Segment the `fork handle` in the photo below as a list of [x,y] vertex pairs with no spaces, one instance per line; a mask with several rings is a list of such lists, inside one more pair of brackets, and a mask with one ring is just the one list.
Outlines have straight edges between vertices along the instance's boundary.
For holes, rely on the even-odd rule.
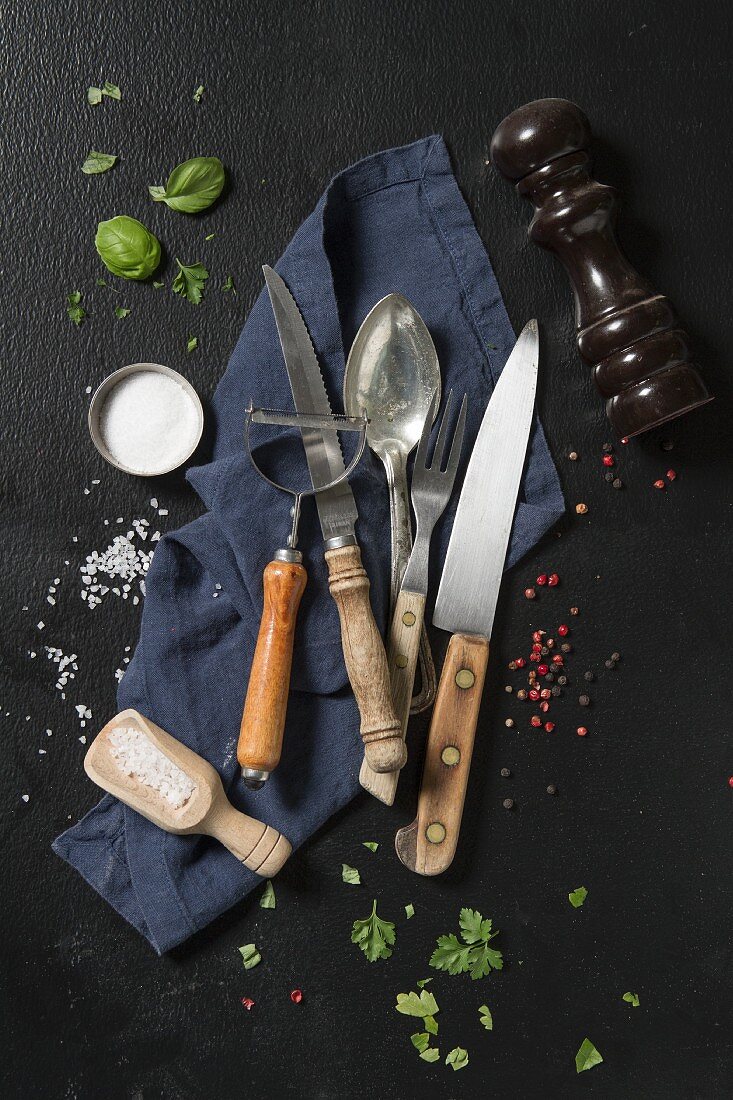
[[400,734],[401,726],[392,706],[389,674],[384,646],[373,616],[369,596],[370,581],[362,564],[359,545],[352,545],[326,551],[325,558],[329,573],[329,589],[338,607],[341,626],[342,648],[348,674],[361,717],[360,729],[366,755],[375,771],[388,771],[401,768],[406,760],[406,751]]
[[[420,647],[425,605],[425,595],[401,589],[397,599],[390,629],[387,652],[393,706],[397,717],[401,723],[401,738],[404,743],[410,713],[413,689]],[[372,769],[365,754],[359,777],[361,786],[379,800],[388,805],[393,805],[399,778],[399,771],[377,772]]]

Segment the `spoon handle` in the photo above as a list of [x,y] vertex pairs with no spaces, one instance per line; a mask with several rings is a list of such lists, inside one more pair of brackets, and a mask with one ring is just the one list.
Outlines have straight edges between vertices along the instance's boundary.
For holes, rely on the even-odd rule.
[[325,558],[329,573],[329,589],[338,607],[341,626],[342,647],[347,670],[361,718],[360,732],[365,746],[365,756],[374,771],[393,771],[402,767],[406,759],[406,751],[401,735],[401,724],[393,708],[389,673],[384,646],[373,616],[369,596],[370,583],[361,561],[361,552],[358,544],[326,551]]

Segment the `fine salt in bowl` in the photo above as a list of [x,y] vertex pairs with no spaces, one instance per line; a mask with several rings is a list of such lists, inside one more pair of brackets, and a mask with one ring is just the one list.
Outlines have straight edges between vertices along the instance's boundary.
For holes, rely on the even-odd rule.
[[105,460],[120,470],[138,476],[156,476],[175,470],[190,458],[198,445],[203,431],[203,410],[199,397],[188,381],[170,367],[153,363],[137,363],[120,368],[105,379],[93,395],[88,412],[89,431],[94,445]]

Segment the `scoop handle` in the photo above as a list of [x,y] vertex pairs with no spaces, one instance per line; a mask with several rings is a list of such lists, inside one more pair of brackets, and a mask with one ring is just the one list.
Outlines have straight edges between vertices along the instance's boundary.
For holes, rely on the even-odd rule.
[[263,576],[264,601],[262,615],[244,707],[237,750],[237,759],[243,769],[264,773],[263,779],[277,767],[280,759],[287,706],[297,612],[307,580],[306,570],[300,562],[276,560],[266,566]]
[[325,558],[329,573],[329,589],[338,607],[341,626],[342,647],[347,671],[361,717],[360,731],[365,747],[365,756],[372,769],[379,772],[390,771],[401,768],[406,760],[406,751],[401,735],[401,724],[395,713],[392,703],[389,669],[382,639],[375,622],[369,598],[370,581],[362,564],[360,547],[355,544],[326,551]]
[[218,800],[201,826],[201,830],[220,841],[241,862],[251,870],[264,877],[274,877],[287,860],[292,850],[290,842],[277,830],[233,808],[222,793],[222,798]]

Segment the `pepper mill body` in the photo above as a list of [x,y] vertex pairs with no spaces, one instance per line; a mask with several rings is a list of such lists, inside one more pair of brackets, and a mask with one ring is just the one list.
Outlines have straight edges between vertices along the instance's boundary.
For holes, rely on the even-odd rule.
[[567,100],[549,99],[526,104],[504,119],[495,132],[491,144],[491,158],[500,172],[515,182],[518,190],[531,201],[536,209],[528,231],[533,242],[557,254],[568,272],[575,294],[578,349],[583,359],[592,366],[593,379],[606,404],[608,419],[622,437],[632,437],[713,400],[691,359],[687,335],[680,326],[668,298],[656,293],[624,256],[615,237],[616,198],[614,189],[593,179],[589,173],[590,124],[581,109]]

